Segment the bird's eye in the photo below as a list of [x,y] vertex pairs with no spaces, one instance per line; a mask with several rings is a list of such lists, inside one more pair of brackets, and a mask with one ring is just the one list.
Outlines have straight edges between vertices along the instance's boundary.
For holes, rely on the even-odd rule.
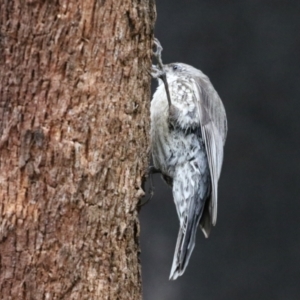
[[178,69],[178,65],[173,65],[173,71],[179,70]]

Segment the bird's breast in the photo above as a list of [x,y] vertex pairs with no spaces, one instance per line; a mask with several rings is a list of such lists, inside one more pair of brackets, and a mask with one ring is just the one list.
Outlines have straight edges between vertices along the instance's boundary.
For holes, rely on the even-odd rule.
[[163,84],[159,85],[153,96],[151,104],[151,147],[154,166],[165,174],[172,177],[176,166],[190,159],[195,147],[200,147],[198,135],[192,134],[199,126],[199,120],[189,83],[185,81],[171,81],[169,84],[172,106],[176,109],[177,113],[176,114],[177,118],[170,123],[169,114],[169,107],[165,88]]

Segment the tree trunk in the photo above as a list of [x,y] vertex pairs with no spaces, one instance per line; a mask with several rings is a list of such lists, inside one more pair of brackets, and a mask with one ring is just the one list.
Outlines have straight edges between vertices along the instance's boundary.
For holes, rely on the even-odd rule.
[[151,66],[151,47],[155,14],[154,5],[151,0],[66,0],[58,1],[30,0],[1,0],[0,5],[0,230],[0,299],[141,299],[141,278],[139,262],[139,226],[137,216],[137,204],[143,192],[140,185],[147,166],[149,89],[150,79],[146,71]]

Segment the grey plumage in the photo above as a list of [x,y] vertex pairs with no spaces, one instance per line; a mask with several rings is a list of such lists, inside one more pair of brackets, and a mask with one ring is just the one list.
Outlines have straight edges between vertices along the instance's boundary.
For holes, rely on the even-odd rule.
[[[180,223],[180,227],[170,276],[173,280],[184,273],[195,245],[195,239],[197,228],[199,224],[205,236],[209,236],[211,225],[216,225],[217,215],[217,190],[223,159],[223,150],[227,133],[227,121],[224,107],[218,95],[207,76],[193,67],[182,63],[173,63],[168,65],[163,65],[163,71],[166,75],[170,94],[171,106],[168,102],[165,88],[161,80],[151,102],[151,145],[154,167],[160,171],[172,187],[173,196]],[[160,78],[156,68],[154,67],[153,77]]]

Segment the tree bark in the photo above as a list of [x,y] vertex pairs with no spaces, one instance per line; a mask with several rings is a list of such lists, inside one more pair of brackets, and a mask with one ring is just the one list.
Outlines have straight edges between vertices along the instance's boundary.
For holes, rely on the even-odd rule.
[[141,299],[141,275],[139,263],[139,225],[137,215],[137,204],[143,193],[141,182],[147,166],[149,93],[150,79],[145,70],[150,69],[155,8],[152,0],[72,0],[66,1],[22,0],[1,0],[0,5],[0,217],[0,299]]

